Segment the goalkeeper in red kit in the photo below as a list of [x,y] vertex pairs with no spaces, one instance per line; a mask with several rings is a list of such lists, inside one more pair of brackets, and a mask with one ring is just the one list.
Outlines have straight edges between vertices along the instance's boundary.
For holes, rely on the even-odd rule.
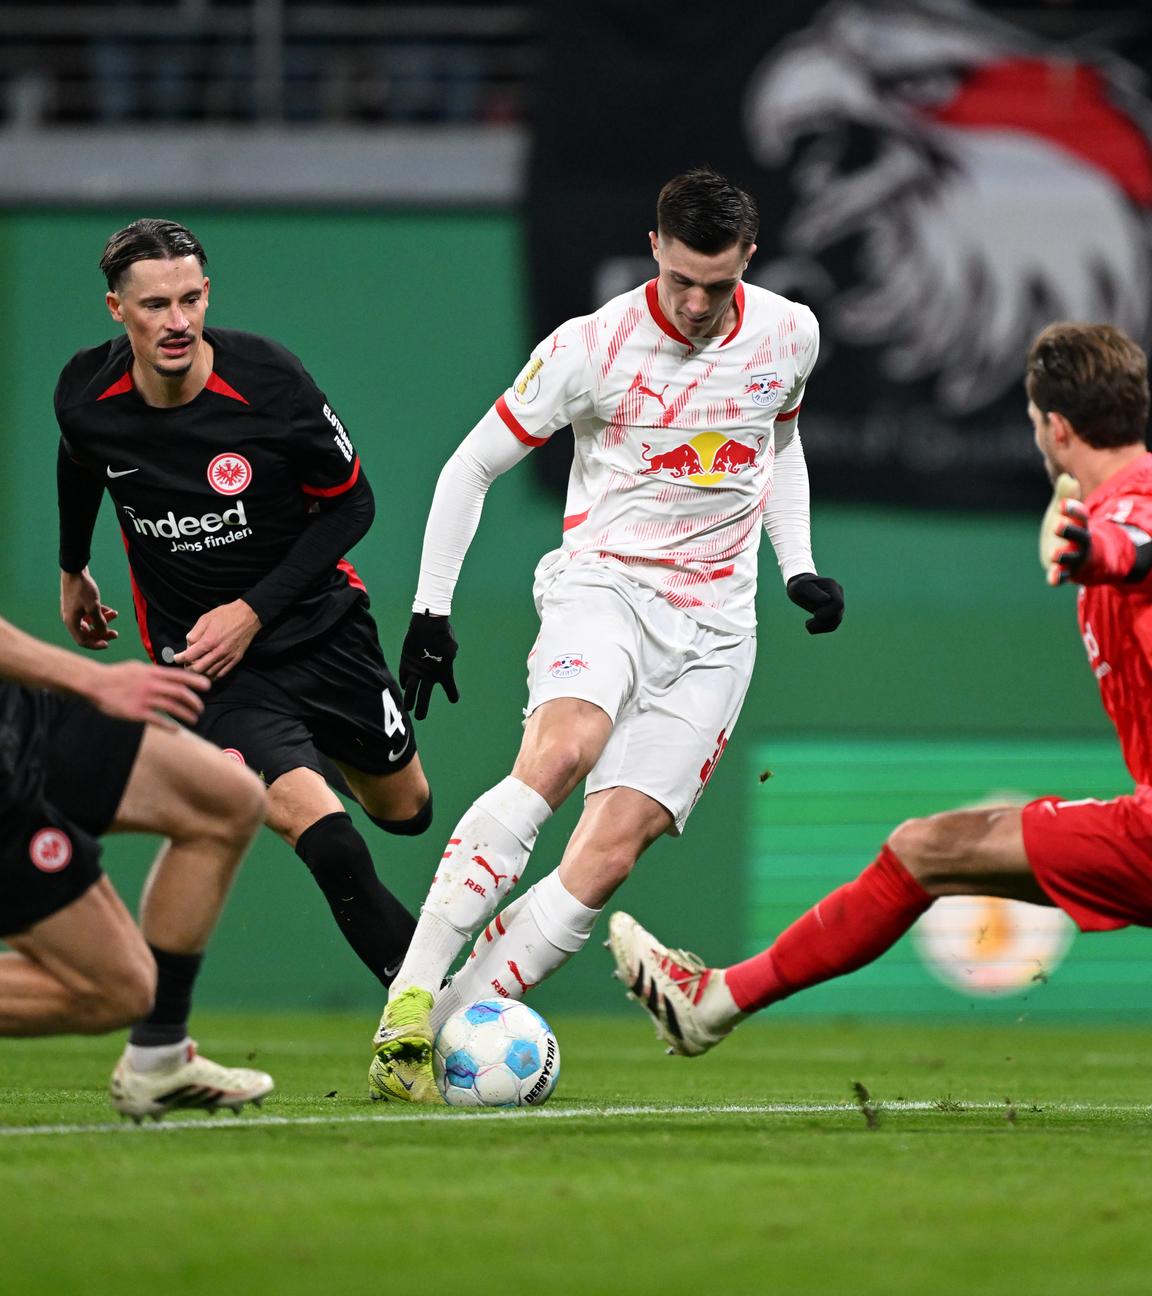
[[1044,330],[1029,349],[1026,372],[1028,411],[1038,448],[1053,484],[1064,473],[1075,479],[1078,497],[1060,499],[1047,526],[1047,573],[1050,584],[1077,583],[1079,624],[1088,659],[1136,786],[1131,793],[1109,800],[1064,800],[1053,794],[1024,805],[958,810],[907,821],[894,829],[874,861],[855,879],[831,893],[779,935],[764,952],[727,968],[709,967],[693,955],[665,947],[625,912],[611,918],[610,944],[620,978],[655,1021],[671,1052],[689,1056],[706,1052],[748,1015],[818,983],[852,972],[878,958],[941,896],[980,894],[1060,907],[1086,932],[1152,925],[1152,460],[1145,444],[1149,399],[1146,355],[1128,336],[1113,326],[1057,323]]

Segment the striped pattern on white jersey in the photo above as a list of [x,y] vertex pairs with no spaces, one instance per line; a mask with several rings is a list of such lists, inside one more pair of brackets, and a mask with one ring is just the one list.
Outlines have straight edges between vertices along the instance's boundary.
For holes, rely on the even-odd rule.
[[754,633],[757,553],[764,507],[772,492],[776,425],[795,417],[818,352],[819,333],[810,309],[753,285],[740,284],[734,298],[738,319],[728,336],[688,339],[663,315],[654,280],[614,299],[592,315],[570,319],[536,347],[523,371],[496,403],[496,411],[511,433],[530,446],[543,445],[556,430],[571,423],[575,442],[561,547],[543,559],[537,574],[546,581],[572,562],[618,564],[704,624],[739,633]]

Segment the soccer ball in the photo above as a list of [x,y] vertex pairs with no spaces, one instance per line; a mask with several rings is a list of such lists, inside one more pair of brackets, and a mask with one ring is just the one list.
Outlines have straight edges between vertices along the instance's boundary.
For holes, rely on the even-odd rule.
[[556,1038],[540,1015],[522,1002],[500,999],[484,999],[455,1012],[441,1027],[434,1042],[433,1069],[438,1087],[448,1105],[493,1107],[540,1106],[551,1096],[560,1071],[560,1057]]

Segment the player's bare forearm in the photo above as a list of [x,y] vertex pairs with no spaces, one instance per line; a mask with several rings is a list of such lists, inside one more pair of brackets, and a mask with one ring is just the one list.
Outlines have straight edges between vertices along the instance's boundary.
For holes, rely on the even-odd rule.
[[72,653],[39,640],[0,618],[0,676],[29,687],[42,687],[78,691],[76,686],[84,671],[94,664],[84,662]]
[[198,695],[210,686],[207,680],[186,673],[134,661],[104,665],[84,659],[70,652],[37,639],[0,618],[0,675],[28,687],[48,688],[81,696],[105,713],[124,719],[156,724],[167,729],[175,729],[177,720],[193,723],[204,707]]
[[102,603],[98,587],[86,566],[81,572],[60,571],[60,596],[61,618],[71,637],[81,647],[92,650],[106,649],[111,641],[118,638],[118,632],[110,628],[110,622],[118,616],[118,611]]
[[238,599],[213,609],[200,617],[187,634],[187,647],[174,658],[175,663],[189,668],[212,679],[223,677],[239,663],[261,626],[260,618],[244,600]]
[[151,665],[136,661],[107,664],[88,663],[95,672],[81,695],[106,714],[122,719],[153,724],[168,730],[176,730],[178,721],[193,725],[203,710],[202,694],[212,686],[206,676],[195,672]]

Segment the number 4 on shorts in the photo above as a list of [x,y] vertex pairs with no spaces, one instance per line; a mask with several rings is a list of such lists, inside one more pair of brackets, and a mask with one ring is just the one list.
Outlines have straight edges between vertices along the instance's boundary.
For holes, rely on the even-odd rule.
[[390,692],[386,688],[382,693],[384,720],[386,736],[390,738],[399,733],[403,735],[406,731],[403,716]]

